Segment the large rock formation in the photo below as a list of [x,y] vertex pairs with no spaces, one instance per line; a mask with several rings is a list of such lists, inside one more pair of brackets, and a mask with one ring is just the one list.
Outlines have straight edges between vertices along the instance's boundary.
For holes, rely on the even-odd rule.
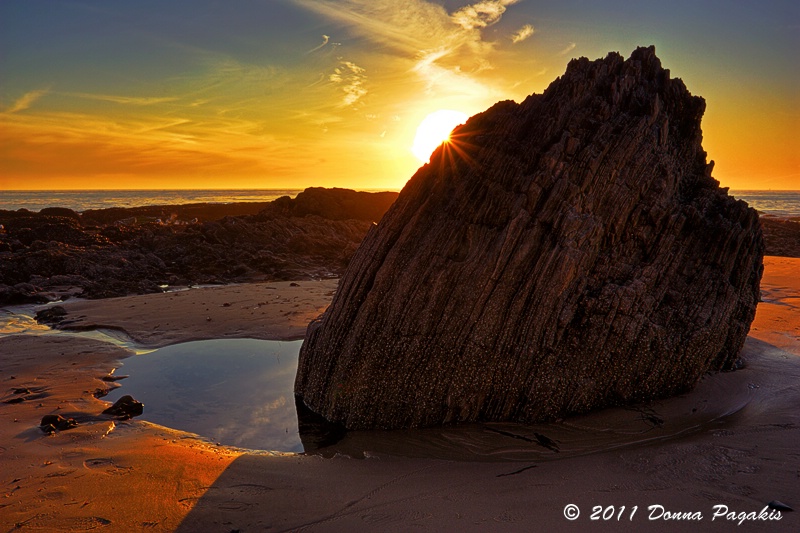
[[542,95],[533,94],[522,103],[502,101],[455,130],[451,143],[436,150],[430,162],[416,173],[379,224],[368,233],[349,266],[331,306],[320,320],[310,325],[301,351],[295,393],[313,411],[348,428],[394,428],[480,420],[542,421],[610,405],[665,396],[690,389],[704,373],[734,364],[757,307],[764,244],[756,212],[728,195],[712,177],[701,143],[700,121],[706,104],[664,69],[652,48],[638,48],[627,61],[615,52],[600,60],[577,59]]

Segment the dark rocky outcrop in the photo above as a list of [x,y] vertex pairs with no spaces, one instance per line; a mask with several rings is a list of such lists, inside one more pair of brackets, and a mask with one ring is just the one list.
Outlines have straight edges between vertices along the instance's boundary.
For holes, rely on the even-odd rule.
[[762,216],[760,219],[766,244],[766,255],[789,257],[800,257],[800,218],[785,218],[769,216]]
[[60,415],[55,415],[51,414],[49,415],[45,415],[42,419],[39,426],[42,431],[47,434],[52,434],[56,432],[71,429],[80,425],[72,418],[66,418]]
[[[255,215],[269,206],[271,202],[237,202],[233,203],[198,203],[175,205],[164,205],[144,206],[128,208],[119,207],[87,210],[81,213],[80,218],[84,225],[107,225],[122,222],[129,225],[135,223],[159,220],[166,222],[170,221],[189,222],[193,220],[204,221],[210,221],[219,220],[227,216],[242,216]],[[45,213],[45,208],[39,213]]]
[[53,306],[37,311],[35,315],[36,321],[40,323],[55,326],[63,322],[68,313],[63,306]]
[[[273,280],[295,280],[339,276],[370,226],[379,219],[398,193],[365,193],[340,189],[313,188],[301,193],[295,198],[283,197],[273,203],[259,204],[193,204],[182,206],[153,206],[127,209],[117,208],[85,212],[79,215],[67,209],[49,208],[36,213],[25,210],[0,212],[0,305],[45,301],[70,294],[93,298],[160,292],[161,286]],[[246,210],[251,214],[233,216]]]
[[300,217],[310,215],[315,215],[332,220],[343,220],[354,219],[378,222],[397,197],[397,192],[378,192],[374,193],[337,188],[328,189],[316,187],[306,189],[294,198],[286,196],[279,198],[264,208],[259,214],[259,218],[269,218],[278,216],[289,217]]
[[638,48],[627,61],[615,52],[600,60],[577,59],[543,94],[533,94],[520,104],[502,101],[455,130],[450,144],[437,149],[431,160],[414,175],[380,223],[368,233],[352,260],[324,317],[309,326],[300,356],[295,393],[310,409],[348,428],[394,428],[480,420],[529,422],[553,419],[606,406],[661,397],[690,389],[706,372],[729,367],[736,361],[757,307],[764,246],[757,213],[719,188],[701,145],[700,121],[706,104],[664,69],[652,48]]
[[104,410],[102,413],[116,417],[122,420],[126,420],[136,416],[140,416],[143,412],[144,405],[129,395],[124,395],[117,400],[112,406]]

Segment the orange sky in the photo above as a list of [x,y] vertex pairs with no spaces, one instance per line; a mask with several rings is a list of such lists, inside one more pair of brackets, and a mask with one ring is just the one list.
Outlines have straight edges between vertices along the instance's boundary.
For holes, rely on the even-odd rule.
[[800,62],[797,58],[800,8],[790,1],[740,2],[640,2],[636,11],[621,0],[599,3],[571,1],[549,6],[522,0],[441,1],[307,0],[243,1],[235,5],[201,0],[190,2],[38,2],[0,2],[0,189],[219,188],[301,188],[309,186],[339,186],[364,189],[400,189],[421,163],[411,152],[415,130],[426,115],[441,108],[475,114],[501,99],[522,100],[527,94],[543,91],[573,57],[599,58],[616,49],[627,57],[636,46],[654,44],[664,65],[707,101],[703,146],[716,163],[714,177],[733,189],[800,189]]

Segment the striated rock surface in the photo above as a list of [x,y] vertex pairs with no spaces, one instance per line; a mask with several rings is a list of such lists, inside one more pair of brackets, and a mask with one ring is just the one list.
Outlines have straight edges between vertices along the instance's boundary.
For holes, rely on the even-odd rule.
[[502,101],[455,130],[451,142],[438,149],[430,161],[415,174],[379,224],[370,231],[355,254],[325,315],[310,325],[300,355],[295,393],[310,409],[350,429],[424,426],[460,421],[543,421],[610,405],[661,397],[690,389],[708,371],[733,366],[756,312],[764,246],[757,213],[719,188],[702,148],[700,121],[706,104],[664,69],[652,48],[638,48],[627,61],[615,52],[600,60],[577,59],[542,95],[533,94],[520,104]]

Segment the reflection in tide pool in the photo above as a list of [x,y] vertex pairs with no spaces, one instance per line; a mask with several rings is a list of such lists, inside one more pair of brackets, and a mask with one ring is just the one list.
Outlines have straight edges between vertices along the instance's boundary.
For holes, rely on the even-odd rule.
[[35,320],[34,315],[33,306],[29,305],[27,306],[19,306],[0,308],[0,336],[12,335],[35,334],[42,334],[51,330],[50,326],[40,324]]
[[544,461],[594,453],[670,439],[693,432],[721,429],[750,402],[751,394],[745,372],[724,373],[703,379],[694,392],[647,405],[608,409],[550,424],[487,423],[411,430],[346,432],[322,421],[318,416],[301,409],[303,440],[299,436],[297,412],[294,401],[293,387],[301,341],[286,342],[245,339],[188,342],[159,349],[147,354],[128,357],[116,374],[129,376],[105,400],[114,401],[127,393],[145,404],[142,419],[165,426],[194,433],[225,445],[272,451],[312,453],[328,457],[341,455],[357,458],[385,455],[471,461]]
[[15,335],[52,335],[81,337],[109,343],[137,354],[150,353],[154,350],[139,345],[133,341],[124,332],[101,328],[90,330],[65,330],[55,329],[48,325],[38,323],[35,317],[36,311],[47,307],[47,305],[23,304],[24,305],[10,306],[0,308],[0,337]]
[[225,445],[276,451],[303,452],[303,447],[299,437],[293,390],[298,354],[302,341],[269,341],[249,339],[232,339],[188,342],[159,349],[147,354],[126,358],[116,374],[130,376],[118,383],[122,385],[103,399],[112,402],[127,393],[144,404],[144,414],[139,418],[161,425],[194,433]]

